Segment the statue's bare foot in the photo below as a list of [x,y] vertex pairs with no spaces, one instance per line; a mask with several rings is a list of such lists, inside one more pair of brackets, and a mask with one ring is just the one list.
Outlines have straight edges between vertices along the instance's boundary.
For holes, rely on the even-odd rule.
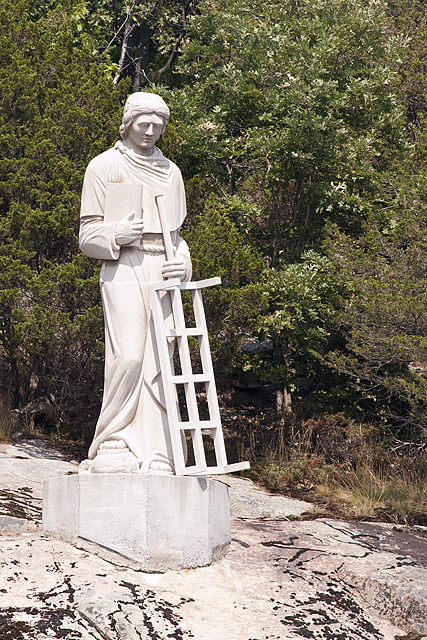
[[93,460],[87,460],[80,464],[79,473],[89,473],[94,474],[109,473],[133,473],[148,474],[171,475],[174,473],[173,465],[164,452],[154,450],[150,458],[143,461],[137,458],[129,449],[123,440],[107,440],[100,444],[97,454]]
[[174,472],[173,465],[166,454],[160,451],[154,450],[149,458],[145,459],[142,464],[140,469],[140,473],[145,474],[149,474],[172,475]]
[[102,442],[97,451],[97,455],[93,460],[89,471],[94,474],[105,473],[111,474],[124,473],[138,473],[140,465],[139,461],[133,453],[128,448],[123,440],[110,440]]
[[166,462],[164,462],[153,460],[155,461],[152,461],[149,467],[149,473],[158,471],[168,473],[170,474],[174,472],[170,464]]
[[91,472],[91,468],[92,460],[86,459],[81,462],[78,469],[78,473],[81,474],[90,474]]

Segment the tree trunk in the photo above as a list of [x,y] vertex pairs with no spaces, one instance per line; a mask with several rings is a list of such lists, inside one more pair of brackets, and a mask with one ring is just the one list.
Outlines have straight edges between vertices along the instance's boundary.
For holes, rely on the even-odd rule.
[[151,30],[147,22],[144,19],[134,33],[137,39],[134,63],[135,64],[132,81],[132,92],[138,92],[146,83],[147,78],[145,72],[148,63],[149,51],[149,45],[151,34]]
[[128,17],[125,26],[122,46],[120,59],[118,66],[118,70],[114,78],[113,83],[116,84],[118,83],[125,67],[127,56],[128,58],[128,49],[129,39],[132,33],[133,27],[130,23],[129,16]]
[[276,390],[276,409],[280,417],[279,425],[278,446],[278,457],[280,462],[284,459],[285,449],[285,431],[287,420],[292,414],[292,400],[291,393],[285,388]]
[[292,397],[290,392],[288,392],[286,388],[276,390],[276,408],[278,413],[283,417],[287,415],[292,413]]

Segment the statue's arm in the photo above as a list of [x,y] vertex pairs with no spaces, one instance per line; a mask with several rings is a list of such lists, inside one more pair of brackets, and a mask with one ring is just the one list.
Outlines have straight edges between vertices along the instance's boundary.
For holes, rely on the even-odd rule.
[[177,234],[176,245],[176,255],[180,257],[184,260],[186,270],[186,274],[184,280],[186,281],[190,281],[192,277],[192,265],[190,253],[188,246],[185,240]]
[[93,166],[93,160],[87,168],[84,181],[82,194],[80,224],[79,243],[82,252],[89,257],[104,260],[118,260],[120,253],[120,246],[116,241],[116,227],[117,223],[104,223],[104,209],[105,205],[106,181],[103,180],[102,173]]
[[[178,231],[174,231],[172,234],[172,240],[175,247],[175,261],[174,259],[175,265],[179,260],[181,269],[184,271],[184,275],[177,276],[183,281],[191,281],[192,275],[192,265],[189,248],[185,240],[180,236]],[[176,197],[180,208],[183,213],[182,219],[184,219],[186,215],[186,200],[184,184],[179,168],[174,164]],[[171,271],[172,275],[166,277],[176,277],[172,266]]]
[[91,216],[82,216],[80,221],[79,244],[83,253],[89,257],[104,260],[118,260],[120,253],[120,247],[115,240],[115,229],[116,223],[111,223],[107,224],[103,222],[103,217]]

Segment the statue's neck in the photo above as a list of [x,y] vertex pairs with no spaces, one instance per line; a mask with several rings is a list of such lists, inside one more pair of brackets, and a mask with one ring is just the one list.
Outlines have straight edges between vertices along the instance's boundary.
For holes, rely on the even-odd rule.
[[144,148],[136,145],[132,143],[133,142],[128,139],[126,139],[122,141],[122,142],[125,147],[137,155],[140,156],[147,158],[153,155],[154,151],[154,145],[150,147]]

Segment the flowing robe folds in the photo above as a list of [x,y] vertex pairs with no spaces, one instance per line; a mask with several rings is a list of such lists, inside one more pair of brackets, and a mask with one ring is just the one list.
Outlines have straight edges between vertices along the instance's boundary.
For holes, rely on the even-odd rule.
[[[146,472],[153,460],[167,462],[174,467],[153,325],[150,310],[148,283],[163,281],[161,270],[165,259],[159,218],[154,195],[164,194],[169,226],[177,253],[184,258],[187,270],[186,280],[191,279],[191,261],[187,245],[178,232],[186,215],[185,193],[181,174],[175,164],[166,159],[157,147],[153,147],[153,154],[148,157],[138,155],[118,142],[115,147],[96,157],[88,165],[83,186],[81,210],[80,247],[87,256],[103,260],[100,282],[105,324],[105,377],[103,402],[93,442],[89,450],[89,458],[94,458],[100,445],[107,440],[122,440],[141,463]],[[107,183],[135,183],[143,185],[143,216],[144,226],[142,247],[119,246],[115,241],[115,223],[104,222]],[[165,318],[172,322],[169,295],[163,298],[163,313]]]

